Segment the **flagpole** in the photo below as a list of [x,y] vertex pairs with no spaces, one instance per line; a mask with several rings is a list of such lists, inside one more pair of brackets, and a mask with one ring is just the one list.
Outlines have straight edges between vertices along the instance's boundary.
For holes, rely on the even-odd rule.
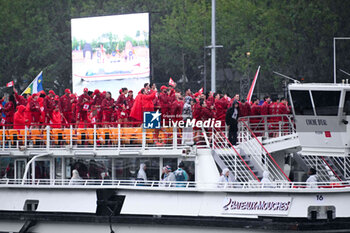
[[247,101],[250,102],[254,91],[257,80],[258,74],[259,76],[260,67],[261,66],[259,66],[254,77],[253,81],[247,96]]
[[21,95],[25,94],[24,93],[33,82],[41,75],[43,71],[41,71],[32,81],[27,87],[26,90],[25,88]]

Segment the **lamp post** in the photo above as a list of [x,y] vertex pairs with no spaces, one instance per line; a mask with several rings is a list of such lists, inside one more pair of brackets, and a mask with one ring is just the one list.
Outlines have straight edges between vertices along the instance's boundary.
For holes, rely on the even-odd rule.
[[[251,54],[249,51],[245,53],[246,58],[247,56],[248,65],[248,69],[247,73],[243,74],[240,78],[240,97],[244,99],[247,95],[249,90],[250,77],[249,79],[250,71],[250,65],[249,58]],[[247,74],[247,76],[244,75]]]

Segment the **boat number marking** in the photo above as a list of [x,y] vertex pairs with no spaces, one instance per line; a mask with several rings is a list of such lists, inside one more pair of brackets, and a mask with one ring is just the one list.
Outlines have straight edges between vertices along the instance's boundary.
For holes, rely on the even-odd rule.
[[316,201],[323,202],[324,200],[324,199],[323,195],[316,195]]

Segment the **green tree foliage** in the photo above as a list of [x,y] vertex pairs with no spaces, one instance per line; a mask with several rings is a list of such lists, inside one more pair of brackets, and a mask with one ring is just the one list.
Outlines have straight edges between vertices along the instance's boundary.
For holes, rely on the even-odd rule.
[[[50,0],[0,0],[0,7],[0,86],[4,86],[7,81],[16,80],[16,86],[23,90],[40,71],[44,70],[44,87],[63,93],[63,89],[71,86],[71,50],[85,43],[71,38],[70,27],[71,18],[145,12],[151,12],[151,55],[153,81],[160,84],[166,83],[171,76],[176,82],[186,75],[189,83],[179,87],[191,87],[196,91],[203,86],[203,77],[202,73],[204,46],[210,44],[211,0],[62,0],[58,1]],[[259,78],[260,89],[272,92],[281,91],[282,79],[274,75],[271,71],[277,71],[298,79],[304,78],[306,82],[331,82],[333,74],[333,36],[350,36],[349,19],[350,2],[339,0],[325,0],[315,1],[293,0],[288,1],[270,0],[216,0],[217,44],[225,46],[217,51],[217,69],[232,69],[235,74],[252,77],[257,67],[261,64],[261,72]],[[350,71],[348,53],[350,46],[350,41],[337,41],[337,56],[338,68]],[[232,84],[232,80],[227,79],[217,87],[221,90],[232,93],[239,91],[239,86]],[[112,52],[116,46],[112,35],[106,35],[103,44],[107,52]],[[210,76],[210,60],[207,56],[207,76]],[[339,81],[347,76],[338,72]],[[143,43],[138,40],[133,43]],[[245,55],[250,51],[250,56]],[[123,44],[118,45],[123,48]]]

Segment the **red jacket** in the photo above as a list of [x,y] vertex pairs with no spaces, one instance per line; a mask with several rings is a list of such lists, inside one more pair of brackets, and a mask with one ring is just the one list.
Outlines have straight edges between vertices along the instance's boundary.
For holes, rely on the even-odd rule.
[[126,102],[126,108],[130,111],[133,106],[134,102],[135,101],[133,97],[129,98],[131,97],[127,97]]
[[171,104],[170,113],[172,117],[175,121],[178,121],[182,119],[182,115],[183,105],[184,105],[182,101],[176,100]]
[[53,128],[61,128],[62,118],[61,119],[61,114],[59,110],[54,110],[52,114],[52,117],[50,121],[52,129]]
[[268,115],[269,113],[269,104],[265,101],[261,107],[261,115]]
[[277,115],[277,105],[279,105],[275,102],[272,103],[271,102],[268,108],[268,114],[271,115]]
[[10,101],[6,103],[4,107],[4,113],[6,117],[6,124],[9,123],[13,123],[13,118],[15,113],[15,109],[14,105],[12,101]]
[[112,113],[112,112],[114,108],[114,100],[115,99],[111,98],[110,99],[104,98],[101,105],[102,111],[105,113]]
[[65,95],[64,95],[60,97],[60,109],[62,113],[67,112],[72,112],[72,104],[71,100],[72,100],[69,96]]
[[91,102],[92,104],[91,97],[87,94],[83,93],[83,94],[79,96],[78,100],[77,109],[79,112],[82,111],[86,111],[90,108]]
[[156,92],[154,92],[152,93],[147,95],[141,94],[142,96],[142,112],[147,111],[154,111],[154,106],[153,101],[156,96]]
[[153,94],[147,95],[142,94],[139,92],[140,93],[136,96],[135,101],[130,113],[130,117],[131,117],[138,121],[142,121],[143,117],[143,112],[146,111],[154,111],[153,100],[155,97],[156,92],[151,93]]
[[116,105],[117,109],[123,109],[123,106],[125,109],[126,105],[126,98],[124,94],[120,94],[116,102],[115,103],[115,107]]
[[261,115],[261,106],[257,104],[254,103],[251,108],[251,115],[255,116],[260,115]]
[[213,112],[207,107],[206,108],[202,107],[201,106],[199,111],[200,113],[200,119],[203,121],[210,119],[208,118],[213,118],[214,116]]
[[223,98],[220,99],[215,101],[216,115],[216,119],[221,120],[225,120],[226,113],[228,106],[229,103],[227,99]]
[[51,97],[47,96],[44,99],[43,105],[44,107],[44,112],[47,113],[52,113],[52,112],[55,108],[55,102]]
[[104,99],[106,99],[102,96],[103,95],[99,93],[100,94],[96,94],[94,97],[93,101],[93,105],[100,106],[101,106]]
[[200,119],[200,110],[201,108],[199,102],[197,102],[193,107],[193,112],[192,116],[193,114],[193,119]]
[[133,106],[131,109],[130,116],[131,117],[134,119],[138,121],[142,121],[142,94],[139,92],[135,99]]
[[22,105],[19,105],[17,109],[18,109],[16,113],[14,115],[14,129],[25,129],[26,120],[27,120],[25,116],[25,111],[26,107]]
[[278,108],[278,113],[276,114],[282,114],[280,115],[289,114],[290,112],[290,111],[289,107],[282,103],[279,103]]
[[240,110],[239,112],[240,116],[244,117],[247,116],[251,115],[251,108],[249,103],[247,102],[240,104]]
[[159,101],[160,108],[162,115],[162,116],[166,116],[169,115],[169,111],[170,97],[166,94],[162,92],[159,95],[158,99]]
[[209,108],[213,105],[215,104],[215,100],[213,96],[209,96],[207,100],[206,99],[206,103]]
[[22,105],[26,106],[28,102],[27,99],[20,95],[19,96],[17,92],[13,93],[15,94],[16,104],[18,105]]

